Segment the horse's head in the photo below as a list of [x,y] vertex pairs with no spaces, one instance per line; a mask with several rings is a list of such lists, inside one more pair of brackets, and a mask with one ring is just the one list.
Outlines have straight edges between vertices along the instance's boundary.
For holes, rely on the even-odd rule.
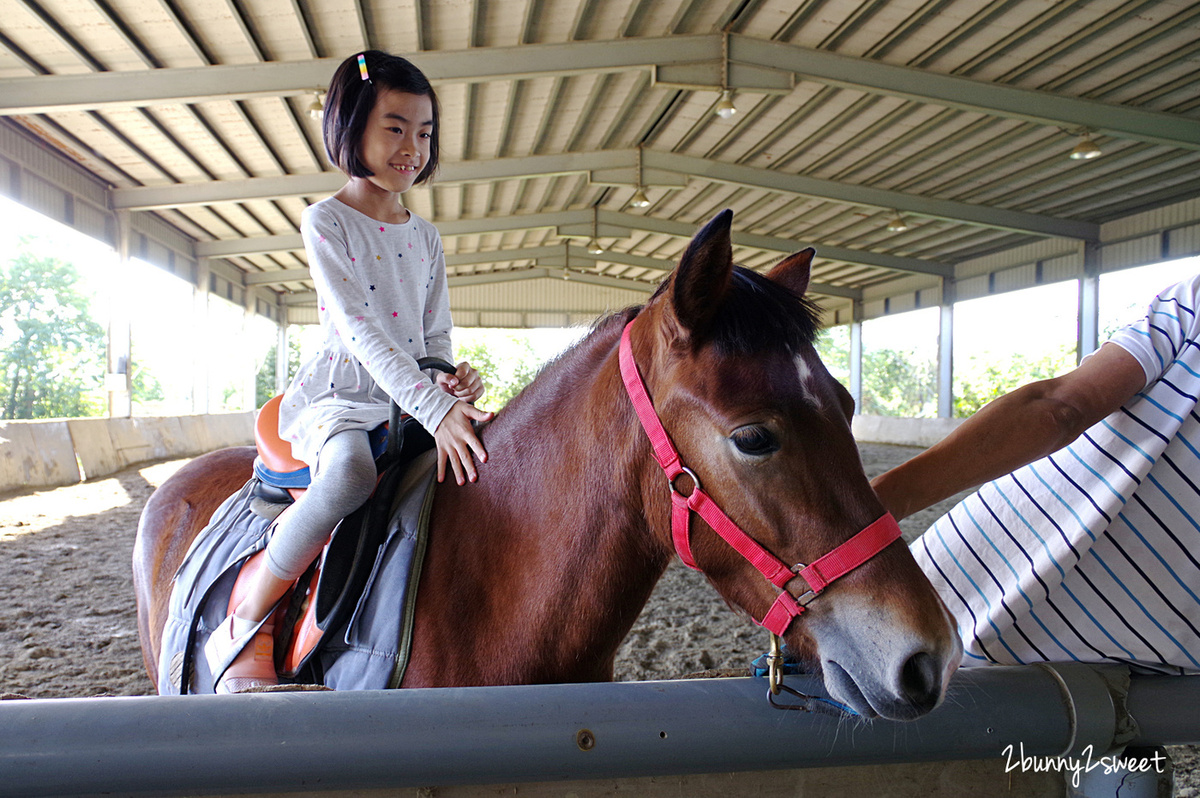
[[[687,467],[733,523],[785,564],[808,564],[838,547],[885,514],[863,471],[850,427],[853,402],[848,392],[831,377],[814,350],[815,308],[805,299],[813,249],[786,258],[765,277],[733,265],[730,238],[731,212],[725,211],[697,233],[678,265],[630,327],[631,349],[662,423]],[[812,667],[819,667],[831,696],[865,715],[909,720],[936,707],[961,657],[961,644],[948,612],[902,541],[896,540],[821,591],[787,627],[784,640]],[[690,541],[695,562],[729,603],[762,620],[781,592],[693,512]],[[670,537],[668,494],[661,470],[646,484],[655,533]],[[779,579],[795,597],[810,589],[803,578],[783,572]]]

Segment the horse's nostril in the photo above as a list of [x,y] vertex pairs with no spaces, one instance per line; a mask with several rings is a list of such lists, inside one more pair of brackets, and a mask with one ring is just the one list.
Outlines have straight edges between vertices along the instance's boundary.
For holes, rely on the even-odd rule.
[[926,652],[918,652],[910,657],[902,667],[900,681],[901,694],[915,708],[927,711],[935,706],[940,696],[941,690],[940,670],[936,657]]

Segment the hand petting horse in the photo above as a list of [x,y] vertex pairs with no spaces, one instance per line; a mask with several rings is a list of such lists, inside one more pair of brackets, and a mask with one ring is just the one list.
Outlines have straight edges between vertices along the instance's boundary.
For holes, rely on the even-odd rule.
[[[936,707],[962,654],[955,626],[867,482],[850,429],[852,398],[827,372],[813,348],[817,315],[805,298],[813,250],[787,257],[766,276],[732,265],[731,212],[725,211],[698,232],[675,269],[645,306],[604,318],[585,339],[551,364],[480,433],[491,456],[474,485],[438,485],[418,591],[411,652],[402,687],[599,681],[611,679],[615,654],[675,552],[704,574],[728,603],[779,634],[812,670],[820,670],[831,696],[867,718],[915,719]],[[238,448],[199,457],[156,491],[143,513],[134,560],[141,640],[148,669],[154,679],[171,579],[190,544],[220,503],[249,479],[254,450]]]

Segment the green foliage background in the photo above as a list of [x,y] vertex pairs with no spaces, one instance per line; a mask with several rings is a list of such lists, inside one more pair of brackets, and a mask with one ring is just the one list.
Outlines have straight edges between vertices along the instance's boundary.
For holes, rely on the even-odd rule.
[[77,291],[78,274],[74,266],[58,259],[35,254],[26,239],[12,258],[0,267],[0,371],[3,381],[0,399],[3,419],[28,419],[101,415],[105,410],[102,398],[106,333],[91,315],[90,298]]
[[[487,387],[485,394],[476,404],[481,410],[498,411],[520,392],[537,374],[541,365],[538,355],[527,341],[514,335],[494,334],[490,340],[457,345],[455,355],[455,364],[466,360],[479,372]],[[256,380],[256,406],[260,407],[275,394],[276,347],[271,347],[266,354]],[[298,371],[302,356],[301,345],[296,336],[289,336],[288,379]]]
[[[879,349],[864,351],[862,377],[862,407],[857,411],[865,414],[904,417],[935,417],[937,408],[937,366],[935,361],[921,357],[911,350]],[[1075,368],[1075,346],[1061,346],[1058,351],[1038,356],[1012,355],[999,360],[995,356],[975,355],[955,363],[954,396],[954,415],[959,418],[968,417],[989,401],[1028,382],[1059,376]],[[849,379],[849,327],[843,326],[821,330],[816,349],[831,374],[845,385]]]

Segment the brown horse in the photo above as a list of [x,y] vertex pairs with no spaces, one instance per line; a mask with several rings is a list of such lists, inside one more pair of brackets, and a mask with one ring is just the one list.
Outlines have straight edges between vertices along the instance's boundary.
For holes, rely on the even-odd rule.
[[[603,319],[585,339],[546,367],[534,382],[481,431],[489,456],[477,483],[438,485],[417,599],[411,656],[403,687],[599,681],[611,679],[615,654],[672,557],[671,492],[622,384],[617,355],[622,330],[631,319],[632,352],[665,429],[709,495],[743,531],[786,562],[810,563],[885,514],[863,472],[849,426],[852,398],[828,373],[814,352],[815,310],[805,299],[813,250],[786,258],[765,277],[732,264],[729,211],[725,211],[702,229],[648,305]],[[933,709],[962,655],[957,633],[938,597],[902,542],[895,541],[821,593],[788,629],[785,640],[813,669],[821,668],[829,694],[867,717],[914,718]],[[174,573],[190,543],[220,503],[249,479],[254,450],[222,450],[196,459],[152,495],[142,515],[134,557],[141,643],[152,681]],[[781,592],[695,516],[690,541],[696,564],[730,605],[761,619]],[[798,576],[788,588],[798,595],[807,587]]]

